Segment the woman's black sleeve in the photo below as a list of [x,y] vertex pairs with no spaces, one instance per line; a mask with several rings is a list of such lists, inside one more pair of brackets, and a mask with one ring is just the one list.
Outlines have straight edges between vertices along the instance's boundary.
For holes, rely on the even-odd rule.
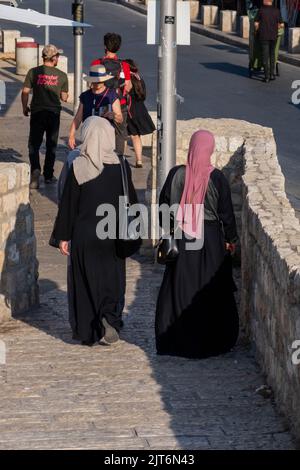
[[225,236],[225,241],[229,243],[236,243],[238,239],[235,216],[232,203],[230,186],[226,178],[222,172],[219,172],[218,185],[217,189],[219,193],[218,207],[217,209],[218,215],[223,225]]
[[132,179],[132,172],[129,164],[127,160],[125,158],[125,162],[127,174],[128,187],[129,199],[131,205],[136,204],[138,203],[138,199],[135,187],[134,186]]
[[78,207],[80,195],[80,187],[74,175],[73,166],[72,166],[67,177],[58,211],[58,214],[55,223],[53,232],[52,237],[59,241],[67,241],[71,240],[75,221],[78,211]]

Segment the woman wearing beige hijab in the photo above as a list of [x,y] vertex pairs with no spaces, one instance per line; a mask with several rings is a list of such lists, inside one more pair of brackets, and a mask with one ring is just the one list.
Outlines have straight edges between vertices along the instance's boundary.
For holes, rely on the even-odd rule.
[[[81,340],[82,344],[91,345],[104,338],[109,344],[118,340],[118,334],[121,324],[121,319],[119,313],[119,302],[122,295],[122,282],[120,268],[120,263],[116,255],[116,248],[115,239],[110,238],[102,239],[98,238],[96,228],[102,217],[96,214],[100,205],[108,204],[115,209],[118,220],[119,197],[123,195],[123,189],[119,158],[115,151],[115,133],[113,128],[107,120],[99,117],[90,117],[85,120],[82,129],[82,144],[79,149],[79,155],[75,158],[71,167],[65,184],[53,233],[53,237],[58,240],[61,253],[65,255],[70,255],[73,279],[72,300],[74,315],[72,327],[74,339]],[[136,195],[131,179],[129,166],[126,162],[127,167],[129,190],[132,202],[136,202]],[[68,252],[71,240],[71,253]]]

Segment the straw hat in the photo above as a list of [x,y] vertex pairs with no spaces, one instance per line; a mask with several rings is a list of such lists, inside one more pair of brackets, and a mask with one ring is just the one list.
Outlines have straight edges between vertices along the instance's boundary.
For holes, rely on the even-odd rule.
[[95,83],[104,82],[113,78],[113,76],[108,74],[107,73],[105,67],[102,65],[93,65],[95,66],[91,66],[88,75],[83,79],[90,83]]

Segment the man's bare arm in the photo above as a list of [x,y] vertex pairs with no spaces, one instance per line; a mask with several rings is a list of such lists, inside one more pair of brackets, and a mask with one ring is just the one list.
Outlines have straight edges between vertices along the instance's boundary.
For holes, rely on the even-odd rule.
[[30,109],[28,105],[29,96],[31,89],[26,87],[23,87],[21,96],[21,100],[23,109],[23,112],[24,116],[28,116],[30,111]]
[[125,80],[125,84],[124,88],[126,93],[128,94],[131,90],[132,88],[132,84],[131,80]]

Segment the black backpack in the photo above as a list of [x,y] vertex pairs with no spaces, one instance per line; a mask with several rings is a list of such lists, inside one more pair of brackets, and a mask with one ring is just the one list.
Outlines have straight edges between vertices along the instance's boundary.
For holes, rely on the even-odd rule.
[[104,58],[100,60],[105,67],[105,68],[108,74],[112,75],[113,77],[112,79],[105,82],[105,84],[108,88],[112,88],[118,91],[122,90],[122,86],[123,88],[125,84],[125,77],[121,77],[123,70],[122,65],[122,61],[119,59]]

